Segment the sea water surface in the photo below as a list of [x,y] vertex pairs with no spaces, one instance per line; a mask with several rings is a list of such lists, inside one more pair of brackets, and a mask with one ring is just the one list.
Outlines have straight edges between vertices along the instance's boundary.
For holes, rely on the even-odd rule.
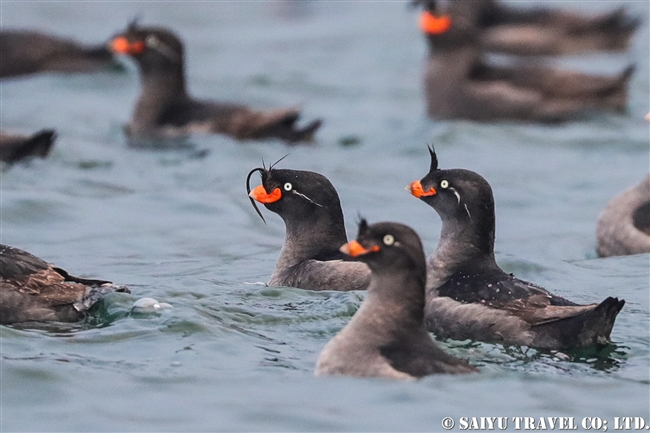
[[[50,158],[3,169],[0,179],[0,241],[26,250],[77,275],[108,279],[131,288],[133,295],[112,294],[84,324],[0,328],[0,431],[441,431],[443,417],[453,417],[458,431],[460,417],[573,417],[579,429],[584,417],[600,417],[613,430],[615,417],[641,417],[650,422],[649,255],[597,259],[595,230],[598,213],[615,194],[641,181],[648,171],[650,130],[643,118],[649,109],[649,9],[647,1],[552,2],[553,6],[594,12],[610,10],[622,4],[644,20],[628,53],[579,56],[553,61],[560,66],[601,73],[616,73],[632,62],[638,66],[630,87],[629,115],[604,115],[575,123],[551,126],[431,121],[424,114],[421,74],[426,45],[416,26],[417,14],[405,1],[258,1],[169,2],[75,1],[43,2],[1,1],[1,27],[36,28],[89,42],[103,42],[138,15],[142,23],[169,26],[185,40],[189,91],[198,97],[242,102],[262,108],[302,105],[305,121],[321,116],[325,121],[314,146],[290,147],[276,141],[239,143],[222,136],[193,136],[180,148],[128,148],[121,127],[129,119],[139,86],[137,68],[125,58],[125,70],[86,75],[47,74],[0,82],[1,128],[31,131],[53,126],[60,135]],[[441,224],[435,212],[403,189],[429,171],[427,144],[435,144],[442,168],[467,168],[481,173],[493,186],[497,210],[496,257],[504,269],[575,301],[589,304],[613,295],[627,300],[612,333],[613,344],[600,351],[546,352],[463,341],[439,341],[445,349],[479,367],[480,375],[437,376],[410,383],[356,378],[314,378],[313,371],[320,349],[348,322],[365,297],[364,293],[315,292],[265,286],[283,242],[284,226],[279,217],[263,209],[267,225],[256,215],[246,195],[245,176],[251,169],[287,156],[278,167],[318,171],[328,177],[340,192],[349,237],[355,236],[357,215],[408,224],[421,234],[428,254],[435,249]],[[160,314],[132,314],[133,301],[150,296],[175,307]]]

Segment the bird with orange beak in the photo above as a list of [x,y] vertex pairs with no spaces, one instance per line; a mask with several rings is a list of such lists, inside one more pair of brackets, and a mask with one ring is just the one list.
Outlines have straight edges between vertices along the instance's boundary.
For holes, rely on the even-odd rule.
[[[339,249],[342,244],[347,242],[343,214],[339,198],[335,188],[325,176],[310,171],[278,169],[273,164],[270,168],[261,167],[253,169],[247,176],[247,192],[257,213],[264,219],[256,204],[260,203],[283,219],[286,229],[285,241],[268,284],[272,286],[286,286],[314,290],[335,290],[339,291],[364,290],[369,282],[369,269],[362,263],[346,261]],[[252,173],[260,172],[262,184],[251,190],[250,181]]]
[[322,350],[316,366],[316,375],[340,375],[370,377],[382,377],[394,379],[413,379],[436,373],[469,373],[477,371],[465,361],[447,354],[434,343],[424,324],[426,261],[419,236],[410,228],[402,224],[386,222],[369,225],[363,218],[360,223],[357,238],[341,247],[341,251],[359,261],[367,264],[371,270],[371,279],[366,298],[351,320]]
[[139,145],[182,137],[195,133],[212,134],[225,134],[239,140],[254,140],[279,139],[291,144],[312,141],[315,133],[322,123],[320,119],[313,120],[303,127],[299,126],[300,110],[294,107],[269,110],[259,110],[237,103],[194,99],[190,94],[186,85],[184,45],[179,36],[167,28],[156,26],[141,26],[133,21],[124,31],[113,36],[108,45],[113,53],[126,55],[134,60],[140,69],[141,91],[132,114],[132,119],[125,129],[130,144]]
[[580,305],[503,271],[496,262],[494,253],[495,231],[495,210],[492,190],[486,179],[472,171],[461,169],[439,169],[437,154],[429,147],[431,159],[429,173],[420,180],[412,182],[407,188],[415,196],[435,209],[442,221],[440,241],[428,264],[425,316],[428,329],[440,337],[446,337],[462,340],[469,339],[507,345],[518,345],[548,349],[562,349],[608,343],[615,319],[625,302],[614,297],[608,297],[599,304]]

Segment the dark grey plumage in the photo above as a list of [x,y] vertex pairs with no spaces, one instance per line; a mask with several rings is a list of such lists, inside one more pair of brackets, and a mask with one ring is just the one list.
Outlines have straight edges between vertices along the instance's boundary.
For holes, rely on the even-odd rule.
[[[518,120],[537,122],[554,122],[578,119],[595,111],[624,112],[627,101],[627,88],[635,67],[630,66],[616,76],[598,76],[549,67],[540,62],[533,63],[529,60],[508,64],[495,64],[487,59],[484,48],[478,43],[482,36],[471,19],[460,18],[474,13],[473,2],[453,2],[453,8],[460,17],[455,19],[451,13],[448,29],[437,29],[438,33],[424,31],[430,48],[425,67],[424,88],[428,114],[432,118],[455,119],[466,119],[479,121]],[[427,7],[423,16],[435,17],[442,14],[433,2],[434,9]]]
[[313,135],[321,124],[321,120],[315,120],[301,128],[297,124],[301,112],[295,108],[285,108],[265,111],[255,110],[241,104],[196,100],[189,95],[186,88],[184,56],[184,48],[180,38],[168,29],[160,27],[141,27],[132,22],[126,30],[112,38],[111,46],[115,52],[131,56],[139,66],[141,81],[141,91],[135,106],[131,120],[125,131],[134,145],[142,141],[181,137],[193,133],[222,133],[240,140],[256,140],[270,138],[278,138],[288,143],[307,142],[313,139]]
[[447,354],[434,343],[424,325],[424,319],[426,264],[421,242],[416,233],[408,227],[398,223],[378,223],[370,226],[362,219],[357,239],[344,247],[347,252],[369,265],[372,275],[366,298],[351,320],[324,348],[319,357],[315,371],[316,375],[343,375],[367,377],[383,377],[399,379],[411,379],[438,373],[468,373],[477,371],[465,361]]
[[[461,21],[473,26],[477,34],[476,43],[488,52],[510,54],[521,56],[563,55],[605,51],[623,51],[629,47],[631,38],[641,23],[639,18],[628,15],[623,7],[597,15],[580,13],[565,9],[558,9],[541,6],[531,7],[514,6],[497,0],[475,0],[470,2],[463,0],[451,0],[443,12],[450,14],[452,21]],[[414,0],[412,4],[421,4],[430,9],[436,9],[436,0]]]
[[412,193],[434,208],[442,220],[442,230],[439,243],[428,264],[426,319],[428,329],[439,336],[550,349],[557,349],[608,343],[616,316],[626,302],[610,297],[599,304],[579,305],[502,271],[494,258],[495,220],[493,193],[488,182],[475,172],[461,169],[438,170],[435,152],[431,151],[432,163],[430,171],[424,178],[411,184]]
[[268,283],[272,286],[286,286],[314,290],[332,290],[345,291],[366,289],[370,279],[369,269],[362,263],[345,261],[345,256],[339,252],[339,247],[347,241],[342,210],[337,192],[329,180],[324,176],[316,172],[282,169],[270,168],[256,168],[251,172],[260,171],[263,183],[251,192],[250,196],[259,201],[266,201],[263,197],[274,192],[282,196],[275,201],[265,203],[266,208],[280,216],[284,221],[286,228],[285,240],[273,273]]
[[81,278],[70,275],[64,270],[54,266],[22,250],[4,245],[0,245],[0,324],[9,324],[23,322],[44,322],[48,321],[75,322],[84,318],[89,308],[105,295],[113,291],[130,293],[126,287],[117,286],[108,281]]
[[622,192],[611,200],[603,210],[598,219],[596,234],[597,240],[597,252],[600,257],[646,253],[650,252],[650,173],[641,183]]
[[104,44],[93,46],[85,46],[73,40],[30,30],[14,30],[0,30],[0,78],[6,78],[42,72],[92,72],[118,66],[112,54]]

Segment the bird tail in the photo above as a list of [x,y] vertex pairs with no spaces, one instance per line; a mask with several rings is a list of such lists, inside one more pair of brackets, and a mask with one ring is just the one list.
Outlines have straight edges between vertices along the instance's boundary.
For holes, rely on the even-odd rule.
[[610,335],[617,316],[626,302],[613,297],[609,297],[592,309],[573,316],[535,326],[535,342],[532,346],[543,347],[566,348],[608,344],[610,340]]
[[12,163],[20,160],[24,158],[35,156],[44,158],[48,155],[56,137],[55,130],[47,129],[38,132],[29,137],[21,143],[17,143],[10,148],[2,158],[2,160]]
[[250,138],[273,137],[281,139],[290,144],[294,144],[300,142],[309,142],[313,141],[315,133],[322,124],[322,119],[317,119],[312,121],[302,128],[297,125],[300,115],[299,111],[295,109],[281,109],[268,112],[259,112],[254,114],[250,120],[251,131]]
[[51,129],[46,129],[38,132],[31,136],[25,146],[25,150],[29,153],[28,154],[42,157],[46,157],[49,153],[56,137],[56,132]]
[[611,332],[616,318],[626,302],[613,297],[608,297],[595,308],[592,312],[588,313],[584,325],[583,331],[580,336],[587,341],[590,341],[594,344],[604,344],[609,342]]

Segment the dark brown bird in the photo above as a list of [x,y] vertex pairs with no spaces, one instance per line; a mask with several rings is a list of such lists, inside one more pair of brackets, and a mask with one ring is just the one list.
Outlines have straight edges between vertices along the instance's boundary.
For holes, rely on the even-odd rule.
[[[465,119],[481,121],[510,120],[521,120],[537,122],[552,122],[574,120],[593,112],[624,112],[626,105],[628,84],[634,70],[632,65],[616,76],[597,76],[552,68],[541,63],[491,64],[486,58],[484,48],[477,42],[481,34],[469,20],[458,19],[437,9],[433,1],[433,9],[429,4],[422,14],[420,24],[430,48],[425,68],[424,88],[428,114],[431,118],[454,119]],[[460,6],[470,7],[470,2],[459,2]]]
[[316,366],[316,375],[340,375],[402,379],[411,379],[438,373],[469,373],[478,371],[465,361],[447,354],[434,343],[424,324],[426,262],[421,242],[417,234],[410,228],[402,224],[387,222],[368,225],[365,220],[361,220],[357,239],[342,246],[341,251],[368,265],[371,270],[371,279],[366,298],[351,320],[322,350]]
[[58,72],[71,73],[94,72],[119,66],[112,54],[104,44],[93,46],[83,45],[73,40],[30,30],[17,30],[0,30],[0,78],[5,78],[42,72]]
[[127,135],[135,141],[139,139],[159,139],[179,137],[194,133],[218,133],[225,134],[240,140],[258,140],[272,138],[278,138],[288,143],[307,142],[312,140],[314,132],[321,126],[322,120],[315,120],[301,128],[297,124],[300,114],[297,108],[286,108],[267,111],[256,110],[240,104],[196,100],[189,95],[186,88],[184,53],[183,45],[179,37],[166,28],[158,27],[141,27],[132,22],[125,31],[113,37],[110,45],[114,53],[127,54],[134,59],[139,66],[141,81],[141,92],[136,104],[130,124],[126,128]]
[[549,292],[543,288],[505,273],[497,264],[494,256],[495,222],[494,200],[490,185],[483,177],[472,171],[460,169],[441,170],[435,152],[430,148],[431,164],[429,174],[409,186],[411,193],[435,209],[442,221],[442,229],[439,243],[428,264],[426,314],[427,328],[439,336],[462,340],[469,339],[507,345],[519,345],[548,349],[561,349],[607,343],[617,315],[626,302],[610,296],[599,304],[580,305]]
[[45,158],[49,153],[56,137],[55,131],[50,129],[46,129],[29,136],[11,134],[0,131],[0,161],[6,162],[11,164],[24,159],[32,157],[38,157]]
[[[543,7],[518,7],[495,0],[451,0],[447,5],[445,11],[453,21],[461,21],[476,28],[477,36],[476,41],[485,51],[523,56],[551,56],[606,51],[622,51],[627,49],[630,44],[630,40],[641,23],[640,19],[628,15],[623,7],[598,15],[586,15],[568,10]],[[421,4],[430,9],[435,9],[437,2],[433,0],[414,0],[412,4]]]
[[9,324],[23,322],[44,322],[48,321],[69,322],[76,322],[86,317],[88,310],[106,294],[114,292],[130,293],[126,287],[117,286],[108,281],[81,278],[70,275],[64,270],[48,263],[22,250],[4,245],[0,245],[0,324]]

